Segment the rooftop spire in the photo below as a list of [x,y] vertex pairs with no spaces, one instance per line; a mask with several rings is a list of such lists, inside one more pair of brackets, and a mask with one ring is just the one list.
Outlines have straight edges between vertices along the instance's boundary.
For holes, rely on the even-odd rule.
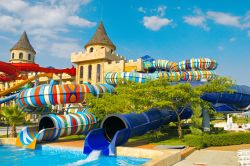
[[109,46],[115,47],[113,48],[116,49],[116,47],[112,42],[108,36],[105,29],[103,24],[102,21],[100,21],[97,29],[94,35],[93,36],[85,46],[85,48],[91,45],[97,45],[99,44]]
[[33,52],[35,55],[36,53],[36,52],[30,43],[28,38],[26,32],[24,31],[18,42],[10,49],[10,51],[15,50],[27,50]]

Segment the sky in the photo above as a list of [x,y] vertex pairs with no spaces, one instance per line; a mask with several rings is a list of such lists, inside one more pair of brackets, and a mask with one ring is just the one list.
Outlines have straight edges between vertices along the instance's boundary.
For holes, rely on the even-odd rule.
[[219,64],[216,71],[219,75],[228,76],[237,81],[238,84],[250,85],[250,1],[246,0],[155,0],[128,0],[124,1],[112,0],[39,0],[35,1],[29,0],[0,0],[0,60],[4,61],[8,61],[10,57],[9,49],[17,42],[24,30],[26,31],[29,37],[30,41],[37,53],[36,58],[36,62],[42,66],[51,66],[60,68],[71,67],[70,56],[71,52],[78,52],[84,50],[84,46],[92,36],[96,29],[99,21],[102,20],[109,36],[117,48],[116,52],[124,56],[128,59],[136,59],[145,55],[149,55],[154,58],[165,59],[178,62],[186,59],[203,57],[215,59]]

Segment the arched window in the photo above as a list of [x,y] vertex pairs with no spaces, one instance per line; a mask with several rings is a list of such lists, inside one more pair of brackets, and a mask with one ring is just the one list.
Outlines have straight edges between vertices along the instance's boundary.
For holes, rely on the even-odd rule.
[[28,54],[28,60],[31,60],[31,54]]
[[99,63],[97,66],[97,73],[96,78],[97,82],[100,82],[100,77],[101,65]]
[[95,48],[91,47],[89,53],[90,51],[90,53],[94,51],[94,49]]
[[88,68],[88,79],[91,80],[92,78],[92,65],[89,65]]
[[21,53],[23,52],[19,53],[19,59],[23,59],[23,53]]
[[81,66],[80,69],[80,78],[83,78],[83,74],[84,70],[83,72],[83,66]]
[[12,53],[12,59],[14,59],[14,53]]
[[113,53],[113,50],[111,48],[111,53]]

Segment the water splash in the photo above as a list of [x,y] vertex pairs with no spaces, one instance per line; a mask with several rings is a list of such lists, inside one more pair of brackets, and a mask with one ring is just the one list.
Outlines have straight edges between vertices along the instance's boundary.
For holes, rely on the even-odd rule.
[[101,155],[101,151],[99,150],[93,150],[88,156],[86,159],[77,161],[73,163],[68,164],[65,166],[79,166],[93,161],[98,160],[99,156]]

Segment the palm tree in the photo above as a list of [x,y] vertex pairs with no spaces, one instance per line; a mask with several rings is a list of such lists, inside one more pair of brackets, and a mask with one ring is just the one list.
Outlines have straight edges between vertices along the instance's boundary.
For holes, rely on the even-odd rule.
[[11,137],[16,137],[17,135],[16,129],[16,125],[23,123],[25,119],[25,115],[20,109],[19,110],[17,106],[14,106],[10,107],[4,107],[1,112],[1,115],[5,118],[5,122],[10,125],[12,126],[11,133]]

